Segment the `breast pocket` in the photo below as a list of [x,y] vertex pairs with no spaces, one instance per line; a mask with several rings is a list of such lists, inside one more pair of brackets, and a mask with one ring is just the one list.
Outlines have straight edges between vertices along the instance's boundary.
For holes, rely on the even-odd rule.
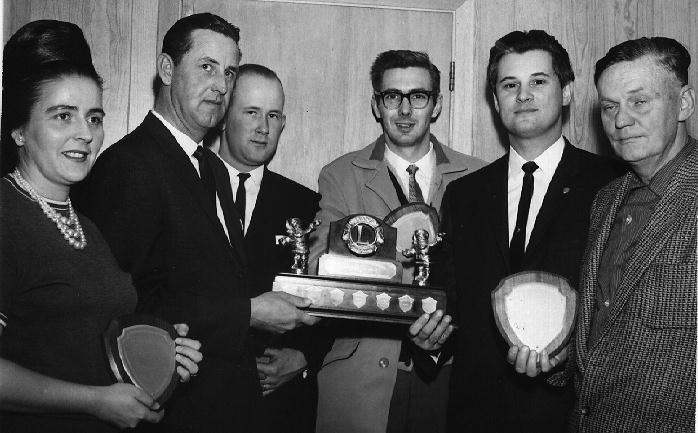
[[647,271],[642,283],[645,287],[646,292],[644,297],[643,314],[643,322],[652,328],[696,328],[696,303],[697,299],[696,290],[697,269],[695,261],[691,263],[655,263]]

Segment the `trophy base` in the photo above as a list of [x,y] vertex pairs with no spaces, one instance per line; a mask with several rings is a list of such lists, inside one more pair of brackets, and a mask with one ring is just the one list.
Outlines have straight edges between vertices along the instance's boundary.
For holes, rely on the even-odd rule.
[[410,324],[425,313],[431,314],[438,309],[446,311],[446,292],[436,288],[420,287],[381,280],[372,280],[338,277],[285,274],[278,274],[274,280],[273,291],[279,291],[311,299],[312,303],[307,309],[310,314],[323,317]]

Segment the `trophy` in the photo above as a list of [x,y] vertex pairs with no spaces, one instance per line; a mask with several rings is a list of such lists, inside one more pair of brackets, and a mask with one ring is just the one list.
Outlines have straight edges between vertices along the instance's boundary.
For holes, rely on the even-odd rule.
[[570,286],[566,279],[558,275],[539,271],[527,271],[508,276],[501,281],[491,295],[493,311],[498,329],[510,346],[526,346],[540,353],[544,348],[550,356],[556,355],[567,343],[574,329],[577,306],[576,302],[577,294]]
[[[444,291],[427,286],[430,269],[429,250],[442,239],[433,226],[419,229],[403,234],[398,233],[398,229],[375,217],[364,214],[355,214],[330,223],[327,251],[319,259],[317,276],[307,275],[303,272],[298,272],[297,257],[305,255],[305,262],[307,266],[307,236],[318,225],[315,221],[306,229],[288,221],[286,243],[294,246],[294,265],[291,273],[278,274],[273,283],[273,290],[308,298],[313,302],[308,309],[309,313],[318,316],[410,324],[425,312],[430,314],[438,309],[446,310],[446,296]],[[402,284],[403,266],[417,265],[413,284]],[[403,212],[394,219],[404,221],[407,214]],[[424,218],[421,210],[429,207],[421,203],[419,220]],[[411,229],[414,223],[402,224]],[[305,249],[297,248],[301,244]]]

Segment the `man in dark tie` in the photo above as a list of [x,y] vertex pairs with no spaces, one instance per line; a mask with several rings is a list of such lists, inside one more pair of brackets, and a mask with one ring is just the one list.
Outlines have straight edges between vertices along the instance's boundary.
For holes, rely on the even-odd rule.
[[191,336],[201,341],[204,359],[200,364],[200,374],[188,384],[179,387],[169,402],[163,422],[157,428],[170,432],[237,431],[266,431],[264,414],[260,411],[262,395],[254,355],[248,336],[251,328],[282,332],[317,320],[296,307],[309,305],[309,300],[280,294],[263,293],[250,299],[252,291],[250,269],[246,259],[239,216],[234,207],[228,174],[220,160],[209,150],[200,145],[205,134],[223,118],[235,80],[240,57],[238,29],[218,16],[204,13],[183,17],[169,29],[164,38],[162,52],[157,58],[157,73],[161,82],[153,109],[140,126],[108,149],[98,159],[88,181],[86,213],[97,223],[122,268],[130,273],[139,296],[137,311],[153,314],[174,323],[189,323]]
[[[293,217],[301,219],[303,227],[308,227],[318,209],[319,194],[269,169],[267,165],[273,158],[286,121],[284,110],[285,97],[282,83],[275,72],[261,65],[247,64],[240,66],[220,142],[219,155],[224,162],[229,174],[244,235],[245,252],[253,284],[249,296],[256,296],[271,289],[276,273],[292,271],[293,257],[291,249],[278,243],[277,238],[286,232],[286,220]],[[303,433],[314,431],[317,403],[317,370],[330,344],[315,329],[306,327],[278,336],[264,331],[252,330],[250,335],[257,359],[257,367],[264,395],[263,408],[266,419],[270,421],[271,431]]]
[[577,287],[579,267],[589,224],[589,208],[597,191],[615,176],[610,164],[600,157],[574,147],[562,135],[563,111],[571,101],[574,76],[567,52],[555,38],[540,30],[513,32],[499,39],[491,49],[487,73],[496,111],[509,136],[509,152],[490,165],[449,185],[443,200],[443,230],[448,241],[440,264],[435,265],[434,276],[450,288],[449,305],[455,305],[459,330],[450,342],[455,348],[449,405],[449,431],[490,432],[516,431],[525,432],[563,432],[573,401],[572,388],[555,388],[545,383],[543,378],[530,378],[516,372],[525,372],[526,363],[537,364],[539,355],[527,348],[509,347],[497,329],[491,305],[491,293],[503,277],[520,271],[531,270],[551,272],[567,278],[573,287]]
[[[482,161],[459,153],[440,143],[430,132],[430,124],[437,119],[441,111],[440,72],[425,53],[403,50],[384,52],[378,55],[371,68],[373,91],[371,107],[384,132],[375,142],[362,149],[342,156],[323,168],[319,177],[319,191],[322,196],[318,217],[323,223],[314,234],[315,243],[312,247],[311,259],[316,259],[326,246],[329,224],[348,215],[362,213],[384,219],[391,210],[412,202],[424,202],[438,209],[446,184],[481,167]],[[352,323],[336,331],[336,340],[318,376],[320,394],[317,431],[321,433],[364,432],[441,432],[445,427],[447,388],[450,365],[441,370],[436,377],[427,377],[416,367],[411,353],[415,343],[424,348],[426,329],[438,330],[434,323],[449,325],[450,317],[437,311],[426,325],[421,317],[409,330],[384,324]],[[404,283],[413,283],[414,267],[406,266],[402,278]],[[439,347],[444,342],[439,331],[428,347]]]

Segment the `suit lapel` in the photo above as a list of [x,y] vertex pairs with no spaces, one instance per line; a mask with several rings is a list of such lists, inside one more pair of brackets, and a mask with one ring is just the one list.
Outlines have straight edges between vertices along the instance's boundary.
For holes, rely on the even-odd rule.
[[[157,145],[162,155],[169,160],[169,166],[173,167],[173,179],[175,179],[190,193],[194,200],[204,212],[209,220],[216,228],[223,237],[227,239],[221,223],[217,216],[215,206],[211,206],[207,199],[207,195],[200,178],[188,155],[183,150],[169,131],[152,113],[148,113],[144,121],[144,125],[151,136],[153,136],[153,143]],[[240,254],[241,249],[238,254],[242,259],[245,254]],[[236,247],[232,245],[234,251],[238,251]],[[228,182],[228,190],[231,189]]]
[[[604,215],[601,220],[597,235],[590,239],[587,249],[585,267],[580,271],[585,275],[582,280],[588,282],[582,287],[580,312],[577,317],[580,322],[578,327],[577,346],[578,365],[580,369],[587,365],[584,361],[588,352],[588,343],[591,325],[595,310],[595,302],[598,285],[598,273],[602,256],[617,213],[627,193],[631,173],[627,173],[619,186],[618,190],[607,205],[597,207],[597,214]],[[590,229],[590,233],[594,233],[596,229],[593,225]],[[591,224],[595,224],[592,219]]]
[[[361,182],[384,202],[388,212],[401,206],[400,202],[389,175],[387,165],[384,161],[385,141],[383,134],[375,142],[369,158],[366,160],[364,156],[358,156],[353,162],[354,165],[363,169]],[[364,202],[364,208],[373,208],[373,205],[369,206]],[[374,215],[381,218],[386,215]]]
[[486,183],[485,187],[489,190],[487,195],[490,200],[488,204],[486,213],[489,221],[495,222],[488,225],[492,231],[505,264],[507,270],[510,266],[509,243],[508,208],[508,155],[505,155],[493,163],[493,168],[491,177]]
[[567,197],[576,192],[571,190],[575,187],[574,180],[579,170],[579,157],[570,143],[565,138],[565,145],[560,162],[557,167],[546,192],[542,205],[535,220],[534,225],[524,258],[525,263],[525,256],[530,256],[540,244],[542,240],[546,238],[546,233],[556,215],[559,215],[562,209],[567,203]]

